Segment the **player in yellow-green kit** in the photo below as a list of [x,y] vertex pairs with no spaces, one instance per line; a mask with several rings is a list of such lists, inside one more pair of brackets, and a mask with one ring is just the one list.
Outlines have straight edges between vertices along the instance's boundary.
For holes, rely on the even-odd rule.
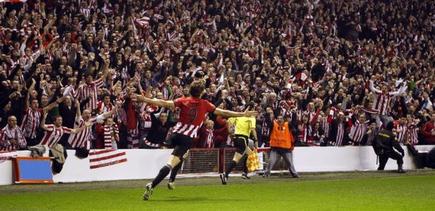
[[[256,117],[234,117],[228,119],[229,127],[233,135],[232,139],[233,139],[234,146],[236,149],[233,159],[228,165],[224,174],[223,172],[220,176],[223,185],[227,184],[228,178],[229,175],[236,165],[241,161],[243,161],[243,163],[246,167],[245,161],[246,161],[247,154],[250,150],[248,146],[249,141],[249,137],[253,137],[256,144],[257,142],[256,125]],[[243,179],[249,179],[247,173],[247,169],[245,166],[242,176]]]

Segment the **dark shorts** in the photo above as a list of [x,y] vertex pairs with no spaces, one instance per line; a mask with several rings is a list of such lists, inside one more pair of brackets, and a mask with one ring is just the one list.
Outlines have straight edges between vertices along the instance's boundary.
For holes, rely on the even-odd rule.
[[271,150],[274,151],[280,155],[285,156],[285,154],[292,152],[290,149],[279,148],[275,147],[271,147]]
[[185,153],[191,148],[193,140],[191,137],[184,135],[176,133],[175,133],[171,135],[169,142],[174,146],[174,151],[173,149],[172,155],[182,158]]
[[245,152],[248,142],[248,137],[241,135],[235,135],[233,140],[234,144],[235,149],[236,147],[236,152],[243,154]]

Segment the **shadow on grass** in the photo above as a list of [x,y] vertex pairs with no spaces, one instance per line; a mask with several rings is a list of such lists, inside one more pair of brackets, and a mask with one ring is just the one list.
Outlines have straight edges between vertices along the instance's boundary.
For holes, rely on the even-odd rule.
[[224,201],[228,202],[232,201],[235,202],[248,201],[245,199],[238,199],[234,198],[230,199],[226,198],[216,198],[198,197],[169,197],[171,198],[159,199],[152,199],[152,198],[148,201],[144,201],[148,203],[157,202],[220,202]]

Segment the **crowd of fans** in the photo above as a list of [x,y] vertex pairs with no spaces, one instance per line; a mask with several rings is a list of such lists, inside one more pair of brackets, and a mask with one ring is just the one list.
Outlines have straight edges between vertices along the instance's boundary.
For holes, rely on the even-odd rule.
[[[270,124],[266,119],[282,114],[298,127],[297,145],[320,146],[369,145],[379,129],[389,121],[394,121],[397,139],[402,143],[423,144],[435,144],[434,82],[435,42],[435,2],[430,0],[367,1],[351,0],[203,0],[199,1],[187,0],[148,1],[134,0],[28,0],[24,3],[0,3],[0,125],[3,129],[0,135],[0,148],[12,150],[39,144],[51,145],[60,143],[68,148],[161,148],[177,117],[177,112],[154,107],[137,101],[137,94],[164,99],[175,99],[189,94],[189,84],[194,80],[205,79],[207,90],[203,97],[220,107],[234,110],[257,109],[260,113],[256,121],[259,145],[267,146]],[[231,144],[229,126],[223,117],[211,116],[201,130],[196,147],[224,147]]]

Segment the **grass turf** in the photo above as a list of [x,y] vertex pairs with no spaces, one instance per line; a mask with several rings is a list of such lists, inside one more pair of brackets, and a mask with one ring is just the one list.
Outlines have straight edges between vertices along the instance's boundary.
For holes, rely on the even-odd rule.
[[228,185],[222,186],[218,178],[178,179],[176,189],[171,191],[166,188],[166,180],[157,188],[149,201],[142,201],[143,186],[147,181],[125,181],[43,185],[24,185],[0,186],[0,210],[171,210],[175,211],[182,210],[351,210],[431,210],[435,205],[435,171],[415,171],[405,174],[397,174],[389,172],[363,172],[345,173],[307,174],[298,180],[284,176],[276,176],[266,179],[259,177],[254,177],[248,181],[244,181],[237,177],[231,177]]

